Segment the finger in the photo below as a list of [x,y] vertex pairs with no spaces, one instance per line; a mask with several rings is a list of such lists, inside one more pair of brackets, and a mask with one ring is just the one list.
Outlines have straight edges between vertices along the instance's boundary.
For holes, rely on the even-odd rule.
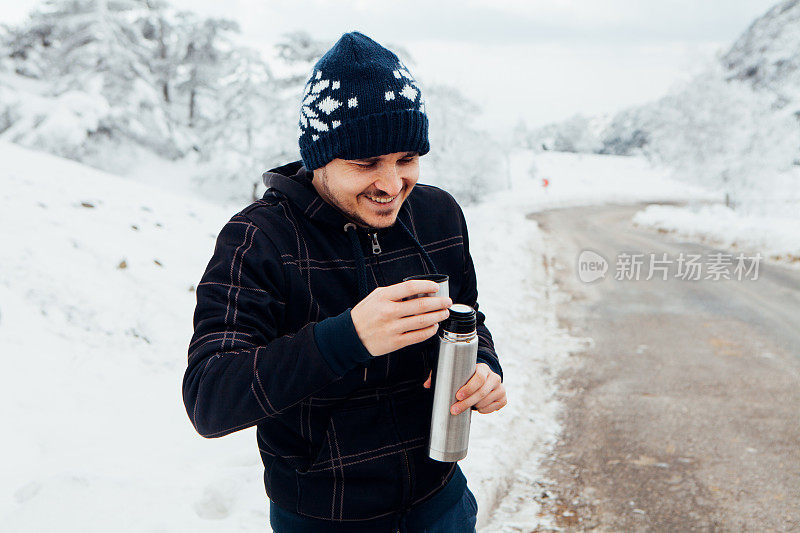
[[395,326],[400,333],[404,333],[428,327],[444,320],[449,316],[449,311],[445,309],[422,314],[405,317],[398,319]]
[[431,384],[432,375],[432,371],[430,371],[429,374],[428,378],[426,380],[423,385],[423,387],[428,388],[430,388]]
[[[475,371],[473,375],[473,379],[477,376],[483,376],[485,377],[484,381],[474,385],[469,382],[457,392],[456,399],[461,400],[471,395],[479,388],[484,386],[485,380],[487,380],[491,377],[496,377],[497,384],[501,384],[502,381],[498,375],[492,371],[488,365],[482,362],[478,362],[475,367]],[[463,388],[470,386],[473,388],[467,389]]]
[[492,392],[495,387],[495,383],[491,379],[487,379],[481,387],[481,388],[476,391],[465,399],[455,403],[451,408],[452,414],[457,414],[476,404]]
[[483,414],[487,414],[498,410],[502,408],[508,403],[504,398],[503,400],[497,401],[484,408],[478,410],[479,413]]
[[485,382],[489,372],[486,369],[476,366],[476,370],[466,384],[459,389],[456,394],[456,400],[462,400],[470,396],[482,387]]
[[398,302],[397,308],[399,309],[402,317],[411,316],[433,311],[449,308],[452,304],[452,300],[448,297],[426,296],[400,302]]
[[397,349],[399,349],[414,344],[422,342],[434,335],[439,327],[438,322],[426,328],[419,329],[403,333],[399,335],[400,343]]
[[473,405],[474,408],[480,409],[485,407],[496,401],[498,401],[506,396],[505,390],[500,386],[491,391],[490,393],[478,402]]
[[404,298],[418,294],[438,293],[438,283],[430,280],[409,280],[407,281],[383,287],[383,295],[390,300],[399,301]]

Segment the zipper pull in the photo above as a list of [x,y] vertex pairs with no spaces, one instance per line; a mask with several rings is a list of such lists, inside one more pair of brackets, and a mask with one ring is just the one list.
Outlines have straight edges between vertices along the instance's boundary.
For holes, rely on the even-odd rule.
[[381,253],[381,249],[377,239],[377,233],[375,232],[376,233],[371,233],[372,249],[373,253],[377,255],[377,254]]

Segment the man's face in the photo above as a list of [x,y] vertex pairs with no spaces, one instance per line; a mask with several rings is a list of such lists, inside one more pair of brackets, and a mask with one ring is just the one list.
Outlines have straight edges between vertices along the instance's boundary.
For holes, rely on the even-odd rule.
[[[312,184],[326,202],[337,208],[350,220],[360,227],[371,229],[378,229],[390,227],[395,223],[400,207],[419,179],[419,155],[415,152],[399,152],[358,160],[334,159],[324,166],[314,170]],[[387,203],[379,203],[386,200],[392,200]]]

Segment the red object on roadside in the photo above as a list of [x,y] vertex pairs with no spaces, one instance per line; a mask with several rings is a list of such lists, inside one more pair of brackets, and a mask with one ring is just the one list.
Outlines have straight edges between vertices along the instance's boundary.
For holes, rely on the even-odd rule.
[[546,188],[549,184],[549,180],[547,178],[543,178],[542,181],[542,186]]

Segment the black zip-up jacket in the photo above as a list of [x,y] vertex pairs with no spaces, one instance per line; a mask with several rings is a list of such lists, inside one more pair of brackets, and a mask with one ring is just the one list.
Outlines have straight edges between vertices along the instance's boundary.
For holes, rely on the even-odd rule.
[[[469,250],[466,223],[461,209],[449,192],[418,182],[404,202],[394,226],[369,232],[350,223],[340,211],[321,199],[311,183],[312,174],[296,161],[263,173],[268,189],[262,198],[233,216],[220,231],[212,257],[196,289],[194,325],[182,393],[189,418],[201,436],[213,438],[257,425],[257,442],[265,469],[265,489],[272,503],[304,517],[344,523],[396,516],[429,500],[456,475],[463,477],[456,463],[437,462],[427,456],[433,390],[421,386],[436,362],[438,337],[373,358],[357,336],[349,311],[376,287],[396,284],[409,275],[438,272],[448,274],[450,295],[454,303],[464,303],[478,310],[476,276]],[[503,375],[483,313],[478,311],[479,360]]]

